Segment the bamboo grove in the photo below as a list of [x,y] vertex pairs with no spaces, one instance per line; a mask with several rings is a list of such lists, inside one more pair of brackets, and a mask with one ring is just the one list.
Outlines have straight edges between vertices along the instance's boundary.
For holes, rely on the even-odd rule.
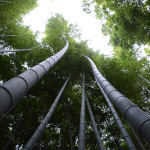
[[[136,150],[146,150],[150,148],[150,116],[149,85],[150,81],[149,72],[150,65],[148,57],[139,57],[139,50],[128,43],[124,48],[120,42],[120,46],[111,44],[114,46],[114,53],[113,57],[107,57],[99,52],[92,49],[88,47],[87,41],[79,40],[79,43],[74,39],[80,39],[80,33],[76,25],[69,24],[60,14],[56,14],[50,17],[46,25],[45,36],[40,44],[36,39],[38,33],[33,33],[29,27],[22,25],[22,17],[37,6],[37,0],[29,0],[25,2],[22,0],[9,0],[5,1],[0,1],[0,85],[0,149],[6,150],[9,149],[23,149],[27,150],[34,149],[42,149],[46,150],[51,149],[61,149],[65,150],[70,149],[77,149],[81,150],[90,149],[98,149],[102,150],[106,149],[123,150],[129,149]],[[95,7],[97,15],[100,15],[99,10],[102,4],[104,12],[104,3],[97,1]],[[115,6],[111,8],[106,0],[105,5],[112,10],[119,10]],[[89,1],[84,1],[84,7],[86,7]],[[108,13],[103,14],[110,19]],[[114,37],[114,31],[112,34],[111,41]],[[146,36],[144,41],[147,42]],[[120,3],[117,4],[121,8]]]

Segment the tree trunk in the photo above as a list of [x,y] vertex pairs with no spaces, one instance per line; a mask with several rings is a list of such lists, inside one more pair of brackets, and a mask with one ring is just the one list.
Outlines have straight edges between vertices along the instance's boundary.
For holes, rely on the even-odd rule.
[[0,114],[2,114],[4,113],[14,105],[29,89],[46,73],[58,62],[65,53],[67,51],[69,44],[69,43],[66,39],[66,44],[64,48],[60,51],[54,55],[30,69],[24,72],[16,77],[9,80],[2,85],[0,87]]
[[55,100],[46,116],[45,117],[44,119],[38,127],[30,139],[27,143],[24,148],[24,150],[28,150],[32,149],[40,137],[46,127],[46,126],[48,122],[51,118],[57,105],[64,90],[70,78],[70,75],[64,84]]
[[95,77],[98,81],[98,82],[101,86],[106,94],[112,102],[117,108],[121,113],[134,128],[144,137],[149,144],[150,144],[150,116],[149,116],[144,112],[136,105],[123,95],[112,86],[102,75],[99,71],[96,66],[90,58],[86,56],[83,57],[87,58],[91,65],[93,73]]
[[99,150],[104,150],[103,142],[102,141],[98,130],[96,124],[93,114],[92,110],[90,106],[90,104],[87,97],[86,92],[85,93],[85,98],[88,110],[89,114],[92,124],[94,132],[96,137],[97,143]]
[[125,140],[127,145],[129,149],[136,150],[136,148],[133,143],[124,126],[117,113],[114,108],[109,99],[105,93],[102,88],[99,84],[96,78],[95,78],[98,85],[107,103],[109,107],[110,111],[111,111],[114,118],[123,136],[124,140]]
[[82,97],[81,108],[80,119],[80,123],[79,138],[79,145],[78,149],[81,150],[85,150],[86,148],[86,140],[85,129],[86,131],[85,126],[85,76],[83,73],[83,77],[82,90]]

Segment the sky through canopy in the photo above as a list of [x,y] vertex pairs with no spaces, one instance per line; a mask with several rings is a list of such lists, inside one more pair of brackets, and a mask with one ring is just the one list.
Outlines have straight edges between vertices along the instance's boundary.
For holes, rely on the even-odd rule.
[[56,13],[58,13],[62,14],[65,19],[70,23],[74,25],[75,24],[77,24],[79,29],[82,36],[81,37],[82,40],[88,40],[88,43],[89,47],[94,49],[95,50],[100,50],[100,52],[110,56],[112,53],[112,47],[108,45],[109,39],[109,37],[104,37],[102,33],[101,32],[101,23],[100,21],[96,19],[95,14],[93,11],[91,14],[87,14],[87,13],[83,11],[82,4],[82,0],[38,0],[38,2],[39,6],[24,17],[24,24],[30,26],[31,30],[35,31],[33,32],[39,31],[40,33],[39,39],[40,39],[44,36],[45,26],[49,18]]

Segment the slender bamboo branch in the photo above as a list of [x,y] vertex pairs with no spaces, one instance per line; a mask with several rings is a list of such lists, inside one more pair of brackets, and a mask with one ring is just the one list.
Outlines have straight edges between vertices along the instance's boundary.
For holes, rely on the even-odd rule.
[[25,51],[33,50],[33,48],[29,48],[31,49],[24,49],[12,50],[0,50],[0,54],[1,53],[14,52],[18,52]]
[[149,84],[150,84],[150,81],[149,81],[140,75],[138,73],[137,76],[144,80]]
[[54,112],[55,108],[56,108],[62,94],[70,78],[70,76],[69,76],[64,84],[55,100],[46,116],[45,117],[44,119],[38,127],[30,139],[27,143],[24,148],[24,150],[29,150],[33,149],[34,146],[40,137],[46,127],[46,126],[48,122],[51,118]]
[[20,35],[0,35],[0,37],[13,37],[18,36]]
[[102,141],[98,130],[96,124],[92,110],[89,102],[85,91],[85,98],[88,110],[89,114],[92,124],[93,128],[96,138],[99,150],[104,150],[103,142]]
[[143,84],[139,78],[137,78],[139,82],[144,88],[148,93],[149,94],[150,94],[150,90]]
[[85,150],[86,146],[86,140],[85,129],[86,131],[85,126],[85,76],[83,72],[83,76],[82,91],[82,97],[81,108],[80,119],[80,123],[79,138],[79,145],[78,149],[81,150]]

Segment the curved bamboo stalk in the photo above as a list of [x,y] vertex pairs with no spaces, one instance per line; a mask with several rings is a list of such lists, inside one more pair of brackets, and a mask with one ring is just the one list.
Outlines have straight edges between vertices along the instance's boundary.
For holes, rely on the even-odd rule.
[[95,78],[98,85],[107,103],[111,112],[112,112],[112,114],[120,130],[127,145],[129,149],[130,150],[136,150],[136,148],[133,143],[124,126],[117,113],[109,99],[102,88],[99,84],[96,78]]
[[104,150],[103,142],[102,141],[98,130],[96,124],[92,110],[88,99],[85,91],[85,98],[88,110],[89,114],[92,124],[93,128],[96,138],[99,150]]
[[44,119],[38,127],[30,139],[27,143],[24,148],[24,150],[29,150],[33,149],[34,146],[38,140],[41,136],[41,135],[46,127],[47,124],[51,118],[54,112],[55,108],[56,108],[62,94],[70,78],[70,75],[65,82],[59,93],[51,107]]
[[9,109],[32,87],[39,79],[43,77],[43,75],[47,73],[61,58],[64,55],[68,48],[69,44],[69,43],[66,39],[66,44],[64,48],[60,51],[54,55],[45,60],[32,68],[24,72],[16,77],[13,78],[9,80],[2,85],[0,87],[0,114],[2,114],[6,112]]
[[85,150],[86,148],[86,140],[85,129],[86,131],[85,126],[85,76],[83,73],[83,77],[82,90],[82,97],[81,108],[80,119],[80,123],[79,138],[79,145],[78,149],[81,150]]
[[89,57],[85,56],[83,57],[87,58],[91,65],[94,75],[104,91],[113,104],[115,105],[120,112],[132,126],[135,129],[144,137],[149,144],[150,144],[150,116],[149,116],[136,105],[123,95],[112,86],[102,75],[99,71],[94,63]]

